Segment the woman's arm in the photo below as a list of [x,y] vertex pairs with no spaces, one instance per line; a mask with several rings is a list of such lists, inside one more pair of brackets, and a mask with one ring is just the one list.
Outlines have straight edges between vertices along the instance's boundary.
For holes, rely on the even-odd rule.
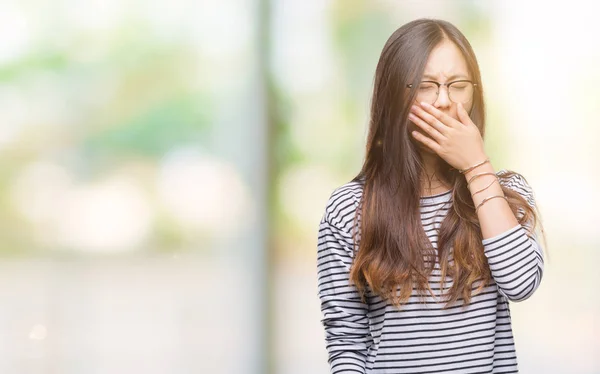
[[[483,238],[482,242],[491,272],[500,292],[511,301],[521,301],[530,297],[539,286],[543,274],[544,260],[542,248],[534,231],[532,236],[528,235],[527,227],[520,224],[505,199],[495,198],[485,202],[478,210],[478,216],[481,227]],[[504,195],[500,186],[497,182],[480,193],[473,195],[473,193],[488,185],[493,179],[492,174],[475,178],[469,187],[475,206],[479,205],[484,198],[493,195]],[[506,182],[505,186],[521,194],[535,210],[535,201],[532,189],[523,177],[519,174],[515,174]],[[469,180],[473,175],[485,172],[493,172],[492,166],[487,163],[464,175]]]
[[[477,211],[483,238],[484,250],[487,257],[493,277],[499,287],[499,291],[511,300],[518,301],[528,298],[540,284],[543,270],[543,253],[535,235],[530,238],[526,233],[526,229],[519,224],[508,203],[504,198],[494,198],[487,201]],[[458,120],[430,105],[421,102],[421,106],[412,106],[410,119],[429,136],[413,131],[413,136],[436,153],[455,169],[464,170],[487,158],[484,149],[484,143],[479,129],[471,119],[468,112],[461,104],[457,104]],[[487,197],[495,195],[504,196],[501,186],[495,182],[480,193],[476,193],[490,184],[495,179],[494,175],[485,175],[472,180],[469,187],[476,208]],[[522,176],[511,183],[515,190],[523,195],[530,205],[534,206],[533,193]],[[485,163],[464,174],[469,182],[471,177],[479,173],[488,172],[495,174],[491,163]]]
[[324,216],[320,223],[319,229],[317,262],[318,290],[323,318],[321,322],[324,328],[328,360],[332,373],[365,373],[365,368],[368,349],[372,343],[367,312],[367,305],[362,302],[355,286],[349,283],[349,272],[352,262],[352,239],[351,235],[333,225]]

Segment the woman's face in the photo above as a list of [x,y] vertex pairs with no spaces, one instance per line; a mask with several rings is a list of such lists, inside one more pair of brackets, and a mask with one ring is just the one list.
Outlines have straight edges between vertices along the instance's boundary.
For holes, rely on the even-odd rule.
[[[462,79],[473,80],[468,71],[466,61],[457,46],[448,40],[445,40],[433,49],[427,61],[422,80],[435,81],[439,83],[447,83]],[[457,104],[451,101],[449,97],[447,87],[444,86],[439,88],[439,94],[433,105],[437,109],[458,120],[457,108]],[[408,128],[409,133],[415,129],[423,134],[423,131],[410,120]],[[462,104],[466,111],[470,112],[473,102],[472,98],[469,102]],[[430,153],[435,153],[420,142],[416,141],[420,149],[424,150]]]

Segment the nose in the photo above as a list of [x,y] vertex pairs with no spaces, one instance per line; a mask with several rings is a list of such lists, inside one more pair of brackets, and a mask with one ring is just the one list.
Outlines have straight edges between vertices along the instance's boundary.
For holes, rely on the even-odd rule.
[[437,108],[449,108],[451,105],[451,101],[449,97],[448,87],[444,86],[440,86],[438,95],[434,105]]

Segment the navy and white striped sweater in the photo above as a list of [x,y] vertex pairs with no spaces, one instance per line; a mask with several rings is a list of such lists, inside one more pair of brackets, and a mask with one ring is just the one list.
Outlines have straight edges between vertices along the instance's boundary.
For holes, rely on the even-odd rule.
[[[414,293],[400,310],[369,291],[366,304],[362,302],[355,286],[349,283],[349,272],[353,259],[351,228],[362,193],[362,183],[350,182],[335,189],[329,199],[319,227],[317,268],[318,278],[318,296],[321,302],[322,318],[331,373],[517,373],[518,369],[508,301],[521,301],[531,296],[538,287],[542,277],[544,262],[543,252],[537,236],[529,237],[524,226],[518,225],[500,234],[482,241],[493,279],[492,283],[472,298],[466,309],[462,309],[462,298],[452,307],[443,310],[444,301],[426,294],[424,300]],[[451,207],[451,191],[421,198],[420,207],[422,224],[433,246],[437,249],[437,235],[440,224]],[[531,206],[535,206],[534,193],[520,173],[508,178],[498,178],[503,185],[521,194]],[[439,297],[440,270],[437,263],[429,281],[432,290]],[[447,279],[445,290],[452,285],[451,279]],[[504,173],[504,168],[497,175]]]

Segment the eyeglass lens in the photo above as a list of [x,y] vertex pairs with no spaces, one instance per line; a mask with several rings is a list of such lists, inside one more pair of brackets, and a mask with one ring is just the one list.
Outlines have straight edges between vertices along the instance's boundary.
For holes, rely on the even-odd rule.
[[[474,89],[472,83],[467,81],[456,81],[458,82],[453,82],[447,87],[450,100],[456,103],[464,104],[468,102],[472,99]],[[418,88],[417,99],[420,101],[424,101],[432,105],[438,98],[438,91],[442,90],[434,82],[421,82]]]

